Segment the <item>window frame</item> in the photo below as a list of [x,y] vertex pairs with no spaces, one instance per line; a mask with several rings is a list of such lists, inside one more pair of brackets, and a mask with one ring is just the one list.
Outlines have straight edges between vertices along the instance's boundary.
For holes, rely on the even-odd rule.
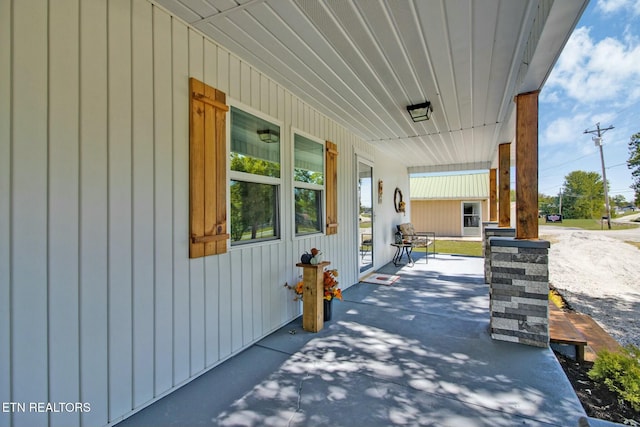
[[[286,169],[284,161],[284,156],[286,141],[283,122],[248,105],[233,99],[228,99],[227,101],[229,108],[228,115],[227,138],[227,188],[229,193],[227,204],[227,216],[229,219],[229,234],[231,234],[232,221],[231,208],[231,181],[238,181],[275,186],[278,199],[276,202],[277,209],[277,217],[275,225],[279,231],[279,235],[271,238],[257,239],[256,240],[236,241],[230,238],[230,250],[245,248],[249,246],[257,246],[275,244],[283,241],[284,237],[283,219],[284,205],[283,188],[284,188]],[[232,142],[231,137],[233,125],[232,118],[232,108],[254,116],[269,123],[279,127],[280,131],[279,152],[280,177],[273,177],[232,170],[231,165]]]
[[[326,187],[327,183],[326,146],[326,141],[296,128],[291,128],[291,168],[290,172],[291,182],[291,231],[293,238],[297,240],[317,236],[325,235],[326,231]],[[321,147],[323,181],[323,185],[302,182],[295,179],[295,138],[297,135],[316,143]],[[314,232],[304,233],[296,233],[296,225],[295,218],[296,214],[295,197],[295,192],[297,188],[320,191],[320,212],[318,212],[319,230]]]

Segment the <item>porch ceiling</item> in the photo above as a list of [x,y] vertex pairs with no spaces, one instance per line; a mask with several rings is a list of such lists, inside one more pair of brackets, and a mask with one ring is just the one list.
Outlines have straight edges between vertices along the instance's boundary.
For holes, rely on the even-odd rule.
[[[310,0],[153,0],[267,74],[313,107],[377,147],[388,156],[404,163],[412,172],[490,168],[495,163],[497,143],[514,141],[515,126],[513,98],[516,94],[540,89],[589,0]],[[429,121],[412,123],[405,106],[426,101],[432,102],[434,113]]]

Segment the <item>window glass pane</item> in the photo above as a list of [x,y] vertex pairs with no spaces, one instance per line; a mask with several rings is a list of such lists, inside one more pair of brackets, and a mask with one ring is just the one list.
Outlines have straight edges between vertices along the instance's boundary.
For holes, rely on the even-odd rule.
[[294,141],[295,149],[295,160],[294,177],[295,181],[315,184],[320,185],[324,185],[324,149],[323,145],[295,133]]
[[280,177],[280,127],[269,122],[233,107],[231,107],[231,170],[272,177]]
[[322,192],[319,190],[314,190],[299,188],[295,188],[295,229],[296,235],[321,232],[322,223],[321,225],[322,212],[321,208],[322,198]]
[[240,181],[231,180],[230,189],[231,211],[231,239],[232,245],[249,241],[274,239],[279,237],[280,233],[278,227],[278,186]]

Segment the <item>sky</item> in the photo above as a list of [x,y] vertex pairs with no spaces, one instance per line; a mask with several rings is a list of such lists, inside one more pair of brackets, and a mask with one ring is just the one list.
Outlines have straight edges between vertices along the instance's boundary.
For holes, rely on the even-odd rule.
[[621,195],[628,201],[633,201],[634,191],[629,188],[632,183],[631,170],[625,165],[629,157],[628,143],[632,134],[640,132],[640,0],[591,0],[551,73],[539,96],[539,192],[546,195],[558,195],[568,173],[578,170],[602,174],[600,151],[595,145],[591,134],[584,134],[585,130],[594,130],[598,122],[601,128],[614,127],[603,133],[603,150],[610,197]]

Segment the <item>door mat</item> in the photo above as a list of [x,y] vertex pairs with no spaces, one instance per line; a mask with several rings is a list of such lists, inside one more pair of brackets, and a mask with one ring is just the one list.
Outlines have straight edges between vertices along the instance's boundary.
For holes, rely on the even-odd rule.
[[397,275],[390,275],[374,273],[361,280],[361,282],[389,286],[401,278]]

